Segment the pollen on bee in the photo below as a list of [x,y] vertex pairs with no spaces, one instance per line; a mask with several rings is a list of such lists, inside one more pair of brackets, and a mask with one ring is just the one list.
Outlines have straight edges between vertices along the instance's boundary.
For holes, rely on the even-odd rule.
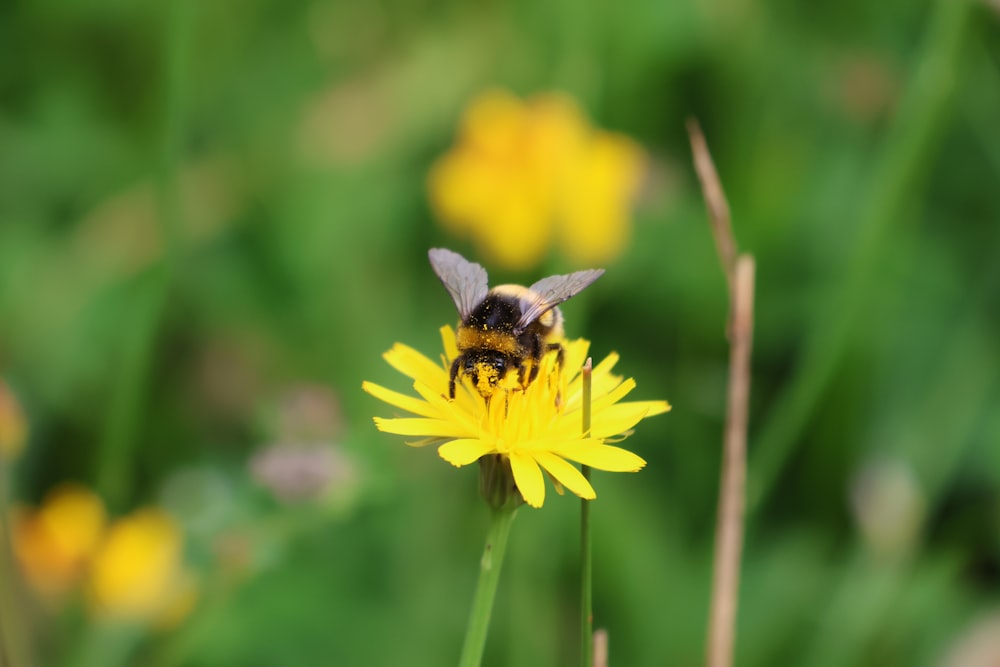
[[499,379],[499,373],[492,365],[480,363],[476,365],[476,389],[484,396],[492,393]]
[[459,350],[474,349],[486,349],[498,351],[507,354],[515,354],[518,350],[518,344],[516,339],[512,336],[490,330],[484,326],[482,331],[473,327],[463,326],[458,329],[456,340]]

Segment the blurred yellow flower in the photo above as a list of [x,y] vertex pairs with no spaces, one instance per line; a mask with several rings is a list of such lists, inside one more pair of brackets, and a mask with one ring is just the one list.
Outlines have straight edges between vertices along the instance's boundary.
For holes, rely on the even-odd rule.
[[13,460],[23,451],[27,438],[27,422],[20,404],[6,382],[0,379],[0,460]]
[[108,525],[103,503],[93,492],[79,485],[65,484],[51,491],[38,509],[18,508],[12,513],[12,546],[21,570],[33,589],[46,598],[54,599],[85,586],[94,611],[102,615],[150,622],[160,625],[176,623],[191,609],[196,596],[192,578],[182,569],[182,536],[175,522],[164,512],[154,509],[139,510]]
[[585,500],[597,497],[593,487],[570,461],[613,472],[636,472],[646,464],[642,458],[624,449],[604,443],[609,439],[627,434],[641,419],[670,410],[666,401],[619,402],[636,386],[633,379],[624,380],[610,372],[619,358],[612,353],[593,369],[590,437],[582,435],[582,379],[580,371],[589,350],[588,340],[565,341],[565,374],[559,370],[551,353],[543,359],[539,375],[525,390],[510,390],[486,403],[466,378],[460,385],[454,400],[448,400],[450,363],[457,355],[454,330],[444,326],[441,331],[445,352],[439,365],[406,345],[397,344],[383,356],[391,366],[413,380],[413,387],[420,398],[399,393],[369,382],[362,383],[365,392],[416,417],[374,418],[379,431],[424,438],[409,445],[418,446],[437,444],[440,457],[458,467],[472,463],[484,456],[496,454],[509,461],[517,488],[528,505],[541,508],[545,497],[543,472]]
[[86,488],[76,485],[63,485],[50,492],[39,509],[32,512],[23,508],[14,512],[12,524],[13,549],[26,579],[40,593],[47,596],[55,596],[65,593],[78,583],[94,550],[99,542],[105,526],[105,511],[102,501]]
[[159,510],[147,508],[135,511],[112,524],[102,544],[95,553],[89,581],[89,594],[93,607],[97,612],[108,616],[147,619],[154,619],[169,609],[177,599],[177,593],[188,587],[182,568],[182,539],[178,526],[169,515]]
[[433,165],[429,178],[429,198],[438,217],[450,231],[473,240],[481,254],[511,269],[524,269],[540,263],[553,243],[558,243],[571,261],[578,264],[602,264],[622,253],[630,234],[629,214],[645,170],[646,156],[640,147],[625,136],[593,128],[575,102],[567,96],[551,93],[537,96],[525,102],[505,91],[492,89],[473,100],[463,116],[455,145]]

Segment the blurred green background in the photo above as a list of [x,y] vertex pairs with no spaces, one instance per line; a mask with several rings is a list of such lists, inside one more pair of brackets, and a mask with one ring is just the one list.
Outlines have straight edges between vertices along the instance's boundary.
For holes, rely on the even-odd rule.
[[[729,196],[737,239],[758,261],[747,530],[737,645],[738,666],[969,665],[954,647],[1000,607],[1000,8],[964,0],[813,3],[721,1],[591,3],[243,0],[148,2],[13,0],[0,5],[0,370],[28,414],[31,440],[9,475],[13,499],[34,504],[62,480],[77,480],[98,491],[114,515],[151,503],[173,512],[184,526],[187,562],[199,577],[199,603],[178,627],[126,642],[121,664],[214,666],[293,665],[449,665],[457,660],[486,524],[474,466],[456,471],[435,455],[374,431],[370,417],[392,411],[360,391],[362,379],[403,390],[406,384],[378,356],[398,340],[435,355],[438,326],[454,321],[454,308],[426,262],[426,248],[444,244],[477,259],[472,247],[440,229],[428,208],[425,184],[429,165],[451,145],[463,105],[484,89],[499,84],[523,95],[556,89],[574,95],[597,126],[626,133],[646,148],[653,162],[627,253],[608,265],[606,276],[565,308],[570,334],[590,338],[595,356],[621,351],[620,371],[638,380],[638,399],[667,398],[674,412],[643,423],[627,445],[650,462],[640,475],[595,475],[595,621],[610,631],[611,665],[698,665],[703,661],[726,384],[726,294],[685,134],[685,117],[699,117]],[[552,496],[541,511],[522,509],[514,527],[484,664],[520,666],[578,665],[576,498]],[[331,490],[319,500],[288,502],[269,492],[252,465],[264,447],[289,440],[320,442],[336,456]],[[111,664],[88,622],[33,608],[20,619],[35,664]],[[525,283],[571,267],[557,255],[530,275],[491,270],[492,279]]]

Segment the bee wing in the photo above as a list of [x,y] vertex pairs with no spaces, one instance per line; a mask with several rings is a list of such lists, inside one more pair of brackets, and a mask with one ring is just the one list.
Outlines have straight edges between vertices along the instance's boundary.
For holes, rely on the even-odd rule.
[[461,320],[465,320],[471,313],[488,295],[488,274],[481,265],[470,262],[457,253],[443,248],[429,249],[428,256],[433,269],[451,296],[459,312]]
[[550,276],[535,283],[529,288],[533,294],[531,298],[522,302],[522,314],[515,327],[515,333],[523,332],[525,328],[546,312],[580,292],[592,283],[604,273],[604,269],[591,269],[570,274]]

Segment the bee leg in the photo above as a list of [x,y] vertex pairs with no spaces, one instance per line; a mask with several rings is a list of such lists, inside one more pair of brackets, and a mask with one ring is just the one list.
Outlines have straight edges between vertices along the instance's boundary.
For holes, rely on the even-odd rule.
[[546,352],[557,351],[556,362],[557,367],[561,368],[564,362],[565,354],[563,346],[559,343],[551,343],[546,346]]
[[[545,349],[546,353],[554,351],[556,352],[556,369],[561,370],[564,360],[565,354],[563,346],[559,343],[549,343]],[[556,403],[557,407],[561,407],[562,403],[561,390],[557,390]],[[561,374],[557,373],[554,377],[559,378]]]
[[525,359],[520,365],[518,369],[518,378],[521,391],[525,391],[538,375],[538,364],[531,359]]
[[539,360],[532,359],[530,372],[528,380],[528,384],[534,381],[537,377],[539,373],[540,369],[540,364]]
[[449,395],[452,400],[455,400],[456,388],[456,381],[461,365],[462,357],[460,354],[453,362],[450,369],[449,386]]
[[[525,388],[536,379],[540,369],[540,363],[542,355],[542,342],[540,337],[536,335],[532,337],[529,357],[524,360],[519,369],[519,378],[522,388]],[[525,373],[530,363],[530,367],[527,378],[525,378]]]

